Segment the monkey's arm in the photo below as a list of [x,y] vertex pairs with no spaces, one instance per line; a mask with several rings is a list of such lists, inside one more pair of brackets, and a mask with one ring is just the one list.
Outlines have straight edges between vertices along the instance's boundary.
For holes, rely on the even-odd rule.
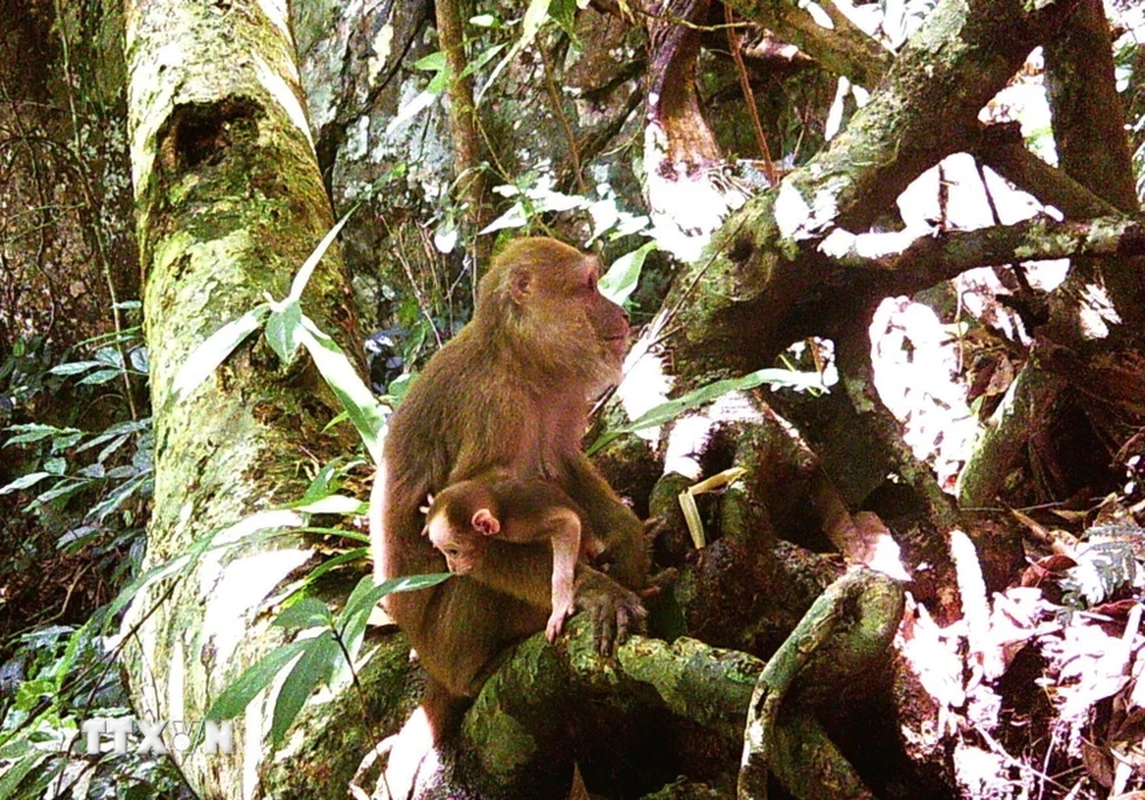
[[546,627],[546,637],[551,643],[561,633],[565,619],[574,612],[574,580],[581,542],[581,527],[579,515],[569,507],[554,508],[543,528],[551,533],[552,559],[551,597],[552,611]]
[[624,505],[586,456],[578,454],[566,464],[569,475],[568,492],[581,506],[601,549],[600,560],[608,565],[608,574],[630,589],[640,590],[646,586],[651,565],[643,524],[630,508]]

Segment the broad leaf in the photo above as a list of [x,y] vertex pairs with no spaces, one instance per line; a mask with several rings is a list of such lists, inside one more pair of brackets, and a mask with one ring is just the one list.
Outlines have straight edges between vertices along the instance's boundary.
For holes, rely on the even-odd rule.
[[636,250],[626,254],[615,260],[606,273],[599,281],[599,290],[606,297],[619,305],[623,304],[636,288],[641,274],[643,265],[648,254],[657,249],[657,243],[649,242]]
[[302,598],[291,605],[278,615],[272,624],[292,630],[319,627],[332,627],[333,619],[329,609],[326,604],[314,598]]
[[195,349],[180,368],[173,381],[171,401],[179,401],[201,384],[245,339],[262,326],[264,320],[270,311],[270,305],[263,303],[236,319],[229,322],[216,331]]
[[382,406],[362,381],[354,367],[336,342],[324,333],[304,314],[299,334],[302,345],[306,347],[324,379],[341,401],[362,438],[369,453],[376,463],[380,463],[382,439],[386,416]]
[[27,474],[19,478],[0,488],[0,495],[8,494],[13,492],[22,490],[30,487],[49,477],[52,477],[51,473],[41,471]]
[[777,385],[804,385],[813,378],[816,386],[822,385],[818,373],[801,373],[783,369],[770,368],[759,370],[737,378],[719,380],[655,407],[628,424],[607,432],[598,438],[585,452],[590,455],[598,451],[622,435],[668,423],[683,413],[713,401],[730,391],[746,391],[767,383]]
[[301,267],[293,280],[290,293],[286,299],[287,303],[298,302],[314,270],[350,217],[361,205],[363,201],[359,200],[345,213],[325,235]]
[[242,713],[253,698],[270,683],[281,670],[304,650],[310,640],[287,643],[273,650],[246,670],[232,683],[223,690],[213,704],[207,714],[208,719],[221,720],[231,719]]
[[319,683],[328,680],[338,659],[343,655],[341,649],[330,632],[326,632],[316,638],[304,640],[303,655],[295,664],[282,685],[275,703],[271,729],[272,742],[277,746],[281,744],[292,722]]
[[300,344],[299,333],[301,326],[301,308],[298,300],[288,298],[279,309],[273,307],[266,324],[265,336],[269,345],[278,357],[282,365],[288,365],[293,359]]

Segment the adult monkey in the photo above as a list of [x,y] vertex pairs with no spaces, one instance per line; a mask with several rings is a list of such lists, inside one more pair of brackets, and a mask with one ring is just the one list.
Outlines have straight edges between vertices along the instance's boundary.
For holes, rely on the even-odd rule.
[[[529,238],[510,243],[481,281],[473,320],[432,358],[391,419],[373,499],[380,507],[371,511],[371,536],[378,579],[444,571],[445,559],[422,534],[426,495],[495,469],[517,478],[552,480],[582,508],[601,543],[609,575],[579,563],[575,605],[592,616],[598,649],[606,654],[643,624],[644,608],[633,590],[645,587],[650,563],[641,522],[617,497],[584,454],[581,445],[590,400],[618,380],[629,334],[626,312],[598,292],[599,265],[595,259],[550,238]],[[458,706],[476,696],[504,646],[545,628],[550,606],[551,547],[491,541],[489,559],[504,564],[505,569],[486,569],[481,582],[461,575],[430,589],[390,595],[383,604],[411,641],[430,678],[422,706],[436,741],[458,717]]]

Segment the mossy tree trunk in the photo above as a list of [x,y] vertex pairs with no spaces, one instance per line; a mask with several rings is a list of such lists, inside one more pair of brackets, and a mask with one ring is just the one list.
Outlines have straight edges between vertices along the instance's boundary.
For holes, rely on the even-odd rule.
[[[295,272],[334,222],[321,180],[298,83],[284,3],[235,2],[221,5],[179,0],[136,0],[125,4],[131,148],[142,268],[146,284],[144,302],[155,432],[155,492],[146,567],[163,564],[219,530],[211,548],[182,575],[159,582],[137,598],[123,629],[129,633],[125,660],[138,716],[155,720],[202,720],[221,689],[260,656],[282,641],[282,631],[269,626],[283,581],[314,554],[301,534],[262,536],[249,533],[286,532],[302,522],[296,513],[269,511],[301,496],[312,469],[347,451],[357,436],[343,424],[332,435],[323,430],[339,410],[306,355],[281,364],[261,336],[251,336],[196,389],[179,394],[176,377],[192,352],[222,326],[265,300],[285,297]],[[191,785],[203,797],[298,796],[327,796],[344,791],[346,775],[306,756],[292,759],[289,772],[271,762],[266,736],[270,718],[266,702],[259,697],[236,726],[236,755],[210,756],[197,749],[175,754]],[[305,312],[349,352],[356,350],[348,283],[339,255],[332,251],[317,268],[302,300]],[[287,746],[298,751],[323,735],[320,721]]]

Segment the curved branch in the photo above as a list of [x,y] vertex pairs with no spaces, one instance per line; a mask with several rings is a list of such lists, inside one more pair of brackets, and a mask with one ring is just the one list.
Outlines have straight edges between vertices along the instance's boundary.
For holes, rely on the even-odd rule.
[[825,28],[816,22],[806,8],[790,0],[777,0],[767,3],[754,2],[750,0],[729,0],[725,4],[743,16],[768,29],[774,30],[783,39],[790,42],[834,73],[846,76],[860,86],[873,87],[881,80],[893,61],[893,55],[828,3],[823,4],[831,9],[834,28]]
[[[759,675],[753,694],[744,735],[744,748],[738,786],[739,798],[766,798],[767,771],[771,768],[788,788],[799,797],[872,797],[806,711],[818,702],[837,701],[840,691],[862,691],[863,676],[871,674],[881,663],[902,618],[905,595],[900,584],[870,569],[858,569],[840,578],[819,598]],[[793,697],[798,697],[801,711],[791,712]],[[808,740],[816,742],[815,747],[806,747]]]
[[[976,267],[1002,265],[1023,261],[1086,257],[1117,257],[1145,255],[1145,219],[1118,216],[1060,223],[1044,215],[1011,225],[990,227],[971,231],[955,231],[917,238],[906,247],[892,254],[871,255],[880,238],[892,243],[900,234],[871,234],[843,241],[842,236],[828,241],[845,247],[832,248],[828,269],[866,272],[886,294],[911,294]],[[831,282],[854,282],[854,276],[835,276]]]

